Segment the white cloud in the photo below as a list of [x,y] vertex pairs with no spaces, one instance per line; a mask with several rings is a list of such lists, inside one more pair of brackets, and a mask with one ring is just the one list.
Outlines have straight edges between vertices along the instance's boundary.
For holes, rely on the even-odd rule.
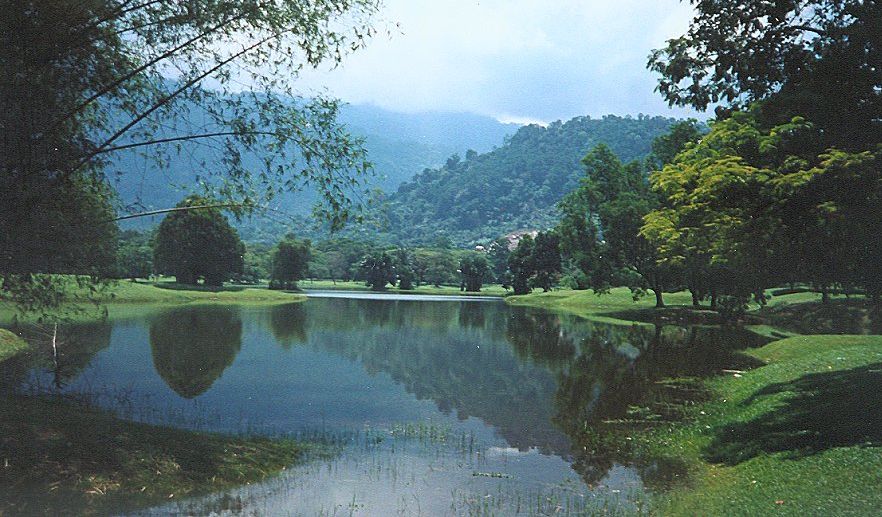
[[688,3],[677,0],[623,1],[582,0],[451,0],[442,2],[425,0],[388,0],[383,18],[399,23],[402,33],[377,37],[364,49],[348,57],[338,69],[304,72],[300,84],[313,89],[326,86],[330,92],[349,102],[374,104],[399,111],[468,111],[510,120],[546,121],[586,114],[597,116],[609,113],[690,114],[686,110],[670,111],[659,95],[653,92],[655,77],[644,67],[650,50],[663,45],[666,39],[684,32],[692,12]]

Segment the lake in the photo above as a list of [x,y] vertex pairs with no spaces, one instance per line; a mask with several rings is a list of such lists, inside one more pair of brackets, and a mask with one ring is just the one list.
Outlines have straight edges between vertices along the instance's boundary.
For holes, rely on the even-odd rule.
[[681,471],[676,464],[631,456],[626,437],[634,428],[677,418],[679,407],[702,394],[692,379],[751,366],[738,350],[762,344],[764,339],[742,329],[599,323],[538,310],[509,306],[499,299],[380,295],[365,293],[316,292],[304,303],[269,306],[188,306],[137,310],[133,316],[62,328],[58,364],[45,358],[0,374],[4,382],[25,392],[74,394],[129,419],[210,431],[295,436],[324,444],[323,453],[263,483],[148,509],[121,508],[119,512],[147,514],[231,512],[280,515],[521,514],[640,511],[648,493],[676,484]]

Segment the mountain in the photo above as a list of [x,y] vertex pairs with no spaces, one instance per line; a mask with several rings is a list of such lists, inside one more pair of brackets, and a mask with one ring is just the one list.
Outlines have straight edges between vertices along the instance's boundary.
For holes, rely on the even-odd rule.
[[385,239],[404,244],[426,244],[437,240],[440,235],[447,235],[455,244],[464,245],[485,241],[517,229],[543,229],[554,225],[557,217],[555,205],[568,192],[576,187],[583,170],[580,160],[595,144],[606,143],[624,161],[644,158],[649,154],[652,140],[667,131],[676,119],[641,116],[636,118],[612,116],[595,119],[588,117],[577,117],[565,123],[559,121],[544,127],[533,125],[522,127],[501,146],[486,153],[469,152],[462,158],[453,155],[442,167],[425,170],[400,186],[397,191],[386,199],[383,207],[373,215],[385,225]]
[[[501,123],[492,118],[464,113],[398,113],[367,105],[343,105],[338,120],[346,125],[352,134],[364,138],[369,160],[373,163],[375,175],[369,179],[369,187],[390,193],[425,168],[440,166],[448,156],[468,150],[489,151],[521,126]],[[122,204],[144,210],[173,207],[204,174],[205,166],[216,159],[215,151],[206,146],[190,145],[169,154],[165,168],[157,168],[154,161],[133,150],[119,152],[108,169]],[[315,198],[310,190],[283,196],[274,203],[277,214],[237,223],[245,239],[275,241],[288,230],[290,216],[303,217],[309,214]],[[136,219],[126,223],[125,227],[145,228],[158,223],[159,217]],[[259,166],[257,158],[245,156],[246,165]]]

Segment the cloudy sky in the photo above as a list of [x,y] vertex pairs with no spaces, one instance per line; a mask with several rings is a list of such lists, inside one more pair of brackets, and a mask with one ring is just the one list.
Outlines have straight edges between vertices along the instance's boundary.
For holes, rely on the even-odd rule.
[[352,103],[367,103],[397,111],[465,111],[491,116],[504,121],[551,121],[580,115],[629,114],[696,115],[684,109],[671,110],[654,90],[655,76],[644,67],[650,50],[662,46],[665,40],[683,33],[692,14],[688,2],[669,0],[386,0],[383,18],[400,26],[390,37],[379,35],[364,49],[348,57],[339,69],[310,71],[303,75],[301,85],[309,89],[327,89],[330,93]]

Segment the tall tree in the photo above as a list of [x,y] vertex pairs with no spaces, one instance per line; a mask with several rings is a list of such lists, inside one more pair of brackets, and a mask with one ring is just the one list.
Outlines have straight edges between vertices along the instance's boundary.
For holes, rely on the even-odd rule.
[[[285,0],[249,3],[238,0],[157,0],[134,2],[127,0],[1,0],[0,19],[0,126],[5,134],[0,143],[0,270],[7,295],[51,285],[32,276],[49,272],[78,272],[101,261],[83,254],[113,247],[111,180],[118,151],[137,149],[160,169],[183,150],[183,144],[204,146],[211,158],[193,188],[248,210],[284,190],[294,190],[308,181],[324,201],[317,211],[337,227],[356,209],[348,194],[359,188],[359,179],[368,168],[361,143],[336,122],[337,103],[331,99],[298,97],[294,87],[300,69],[329,61],[337,63],[350,51],[362,46],[375,31],[369,19],[380,8],[377,0]],[[86,259],[62,270],[42,265],[72,253]],[[68,242],[47,231],[69,225]],[[260,167],[247,167],[244,155],[256,155]]]
[[[154,263],[158,272],[175,276],[179,283],[188,284],[196,284],[198,279],[202,278],[206,285],[219,286],[233,275],[242,273],[243,269],[245,248],[236,231],[221,212],[214,208],[175,211],[165,217],[158,227],[154,248]],[[179,209],[210,204],[204,198],[190,197],[178,204]]]
[[544,292],[548,292],[560,277],[561,269],[561,261],[559,237],[552,231],[538,233],[534,241],[531,261],[533,269],[533,274],[530,282],[533,287],[542,288]]
[[669,267],[659,263],[655,248],[640,233],[644,216],[658,204],[657,196],[651,192],[646,174],[641,163],[636,161],[624,165],[605,145],[601,144],[590,151],[582,161],[587,171],[577,190],[569,194],[561,205],[565,214],[558,226],[561,237],[561,247],[582,270],[583,278],[595,291],[603,292],[613,285],[627,285],[637,297],[649,289],[655,293],[657,306],[664,306],[663,292],[673,286],[675,279]]
[[803,116],[825,129],[821,135],[825,146],[862,150],[882,139],[882,46],[882,9],[877,1],[849,0],[744,0],[725,2],[710,0],[689,0],[695,7],[696,14],[685,35],[669,40],[664,48],[652,51],[648,67],[660,74],[658,90],[671,105],[689,105],[701,110],[718,103],[742,110],[756,101],[768,100],[764,108],[766,127],[788,122],[794,116]]
[[386,286],[390,284],[394,286],[396,281],[396,273],[393,257],[384,251],[375,251],[364,257],[360,265],[360,269],[365,279],[367,285],[374,291],[382,291],[386,290]]
[[404,290],[412,290],[414,287],[414,280],[416,276],[413,262],[413,256],[411,252],[404,248],[398,248],[393,253],[393,258],[395,263],[396,277],[399,289]]
[[490,266],[486,257],[483,253],[475,252],[467,252],[460,258],[459,267],[462,277],[465,290],[471,292],[479,292],[487,275],[490,273]]
[[288,234],[284,239],[280,241],[273,252],[270,288],[287,289],[296,289],[298,281],[304,278],[308,271],[311,254],[311,242],[307,240],[299,240],[292,234]]
[[530,280],[533,275],[535,268],[533,261],[534,257],[535,242],[530,235],[524,235],[520,240],[517,247],[513,250],[508,259],[508,267],[512,277],[512,287],[515,295],[521,295],[530,293]]

